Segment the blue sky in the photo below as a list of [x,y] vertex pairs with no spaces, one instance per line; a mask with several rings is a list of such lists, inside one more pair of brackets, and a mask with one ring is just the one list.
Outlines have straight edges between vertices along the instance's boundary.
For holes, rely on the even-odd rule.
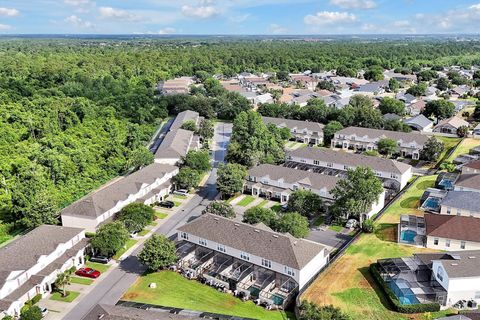
[[28,34],[99,34],[273,34],[363,34],[390,33],[413,34],[436,33],[478,33],[480,29],[480,0],[473,1],[465,0],[264,0],[84,0],[0,0],[0,33]]

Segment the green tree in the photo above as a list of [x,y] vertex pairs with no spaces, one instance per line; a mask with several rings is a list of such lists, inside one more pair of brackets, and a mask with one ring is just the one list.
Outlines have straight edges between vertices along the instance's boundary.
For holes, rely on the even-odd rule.
[[188,167],[184,167],[179,170],[179,172],[173,179],[176,185],[180,188],[185,189],[189,189],[197,187],[200,182],[201,178],[201,174],[199,171],[192,169]]
[[208,151],[197,151],[193,150],[188,152],[186,156],[183,159],[183,166],[191,168],[201,172],[206,172],[210,170],[211,170],[210,157]]
[[111,222],[101,226],[91,240],[90,245],[91,243],[92,248],[96,254],[109,257],[113,256],[117,252],[124,247],[126,243],[129,238],[129,234],[122,222]]
[[295,212],[284,213],[279,219],[277,219],[273,227],[276,231],[284,233],[289,233],[293,236],[297,238],[303,238],[309,235],[309,224],[307,218]]
[[317,85],[317,89],[322,90],[327,90],[333,92],[335,92],[335,86],[331,81],[321,80]]
[[373,219],[368,219],[364,221],[362,225],[362,230],[366,233],[373,233],[375,230],[375,225]]
[[427,161],[436,161],[440,156],[444,149],[445,148],[443,143],[432,136],[426,142],[423,148],[420,152],[420,159]]
[[28,228],[33,228],[38,226],[42,224],[58,224],[58,209],[55,201],[52,196],[48,192],[47,190],[43,190],[34,195],[31,204],[27,207],[22,220],[23,225]]
[[392,139],[386,138],[384,138],[379,140],[377,144],[378,152],[383,155],[388,156],[390,156],[398,151],[398,146],[396,141]]
[[349,105],[353,107],[358,109],[367,108],[373,108],[373,103],[371,98],[367,96],[359,94],[355,94],[357,95],[352,96],[349,102]]
[[397,92],[400,88],[400,83],[395,78],[391,78],[389,81],[389,90],[392,92]]
[[309,190],[296,190],[290,195],[287,206],[289,211],[297,212],[303,216],[308,217],[312,217],[324,213],[325,207],[323,202],[319,195]]
[[371,67],[365,71],[364,76],[365,79],[371,81],[379,81],[384,79],[384,75],[383,73],[384,69],[380,66],[373,66]]
[[181,125],[181,129],[187,130],[195,132],[198,130],[197,126],[195,122],[196,121],[191,120],[187,120]]
[[174,242],[168,239],[163,235],[153,234],[145,243],[144,247],[139,254],[138,258],[140,262],[146,266],[149,272],[154,272],[167,267],[173,264],[177,261],[176,248]]
[[218,169],[217,174],[217,188],[224,196],[229,197],[234,195],[243,191],[244,180],[247,176],[247,171],[245,167],[241,165],[233,163],[229,163],[227,164],[221,164]]
[[336,132],[337,132],[343,129],[343,125],[340,122],[332,120],[328,124],[324,126],[323,132],[324,138],[323,138],[325,146],[329,146]]
[[393,98],[387,97],[385,97],[381,99],[379,106],[379,110],[384,114],[392,113],[395,114],[402,116],[405,114],[405,104],[401,101]]
[[441,120],[446,119],[452,117],[455,113],[455,107],[453,103],[449,101],[441,99],[442,100],[436,100],[428,101],[423,111],[423,114],[427,117],[435,116],[438,120]]
[[300,311],[300,316],[299,320],[350,320],[350,317],[343,313],[342,313],[340,309],[335,307],[331,305],[323,306],[318,306],[313,303],[307,301],[303,301],[299,307]]
[[140,231],[152,222],[155,216],[155,210],[151,207],[142,203],[135,202],[127,205],[121,209],[117,216],[117,220],[124,222],[126,229],[131,233]]
[[208,140],[213,138],[214,134],[214,122],[208,119],[202,119],[199,126],[198,133],[203,140],[204,141]]
[[348,170],[346,179],[341,179],[331,192],[335,199],[335,203],[332,207],[332,211],[338,220],[345,219],[351,216],[356,217],[361,223],[363,219],[363,214],[368,213],[371,209],[374,203],[376,203],[383,191],[382,183],[375,175],[372,169],[365,167],[358,167],[352,170]]
[[132,170],[137,170],[142,167],[146,166],[153,163],[154,161],[154,156],[152,152],[145,147],[141,146],[129,152],[128,159],[126,165],[125,170],[134,169]]
[[55,286],[60,290],[61,290],[62,296],[65,297],[67,296],[66,288],[65,288],[67,284],[69,284],[71,280],[71,273],[68,269],[67,271],[57,274],[57,277],[54,283]]
[[442,77],[437,80],[437,89],[441,91],[446,91],[450,87],[450,83],[448,79],[443,77]]
[[263,223],[268,226],[274,226],[277,218],[277,214],[272,210],[270,208],[266,208],[260,207],[256,206],[258,207],[253,207],[246,210],[243,216],[243,222],[251,224]]
[[233,208],[228,202],[224,201],[213,201],[208,204],[208,205],[201,214],[209,213],[217,215],[228,218],[232,218],[236,217],[236,214]]
[[427,84],[422,82],[421,84],[411,86],[406,92],[416,97],[421,97],[419,96],[425,95],[427,88]]
[[449,161],[445,162],[442,162],[439,168],[441,169],[439,170],[446,170],[448,172],[455,172],[456,170],[456,165],[453,163]]
[[22,311],[19,319],[22,320],[41,320],[43,317],[41,310],[38,306],[32,306],[23,310]]
[[468,126],[460,126],[457,130],[457,135],[460,137],[466,137],[467,135],[469,130]]

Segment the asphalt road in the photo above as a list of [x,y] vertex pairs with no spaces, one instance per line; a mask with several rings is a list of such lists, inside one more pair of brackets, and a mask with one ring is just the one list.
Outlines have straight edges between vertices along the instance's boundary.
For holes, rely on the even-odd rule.
[[[138,262],[137,255],[144,246],[139,246],[131,255],[122,261],[119,266],[110,272],[107,277],[101,279],[94,289],[77,304],[64,318],[70,320],[80,320],[98,303],[114,305],[120,298],[123,294],[145,270],[142,264]],[[194,197],[184,206],[182,210],[171,216],[156,232],[170,237],[175,234],[177,228],[195,217],[200,215],[204,208],[213,200],[217,197],[216,182],[218,164],[224,161],[227,147],[230,140],[232,129],[232,124],[224,123],[218,123],[215,125],[213,161],[214,167],[204,187],[200,189]]]

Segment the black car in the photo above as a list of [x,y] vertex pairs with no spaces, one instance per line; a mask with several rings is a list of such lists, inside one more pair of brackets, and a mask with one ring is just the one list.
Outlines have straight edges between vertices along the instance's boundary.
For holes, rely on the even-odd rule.
[[175,205],[173,201],[163,201],[162,203],[161,201],[159,205],[162,207],[169,208],[173,208]]
[[92,262],[100,263],[105,264],[107,264],[110,260],[110,258],[103,256],[93,256],[88,259]]

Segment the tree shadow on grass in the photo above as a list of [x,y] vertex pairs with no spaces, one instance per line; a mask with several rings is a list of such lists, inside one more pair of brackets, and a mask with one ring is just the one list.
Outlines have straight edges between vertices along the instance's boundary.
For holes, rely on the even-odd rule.
[[405,199],[400,202],[400,207],[404,209],[417,209],[420,203],[420,199],[421,198],[413,196],[415,197],[409,197]]
[[369,270],[369,267],[363,267],[358,269],[358,270],[369,284],[371,288],[375,291],[375,293],[380,300],[381,303],[384,307],[385,308],[390,311],[395,312],[383,289],[380,286],[375,280],[372,276]]
[[375,230],[375,236],[379,239],[383,241],[396,243],[397,241],[398,230],[398,226],[399,225],[395,224],[382,223],[377,226]]

